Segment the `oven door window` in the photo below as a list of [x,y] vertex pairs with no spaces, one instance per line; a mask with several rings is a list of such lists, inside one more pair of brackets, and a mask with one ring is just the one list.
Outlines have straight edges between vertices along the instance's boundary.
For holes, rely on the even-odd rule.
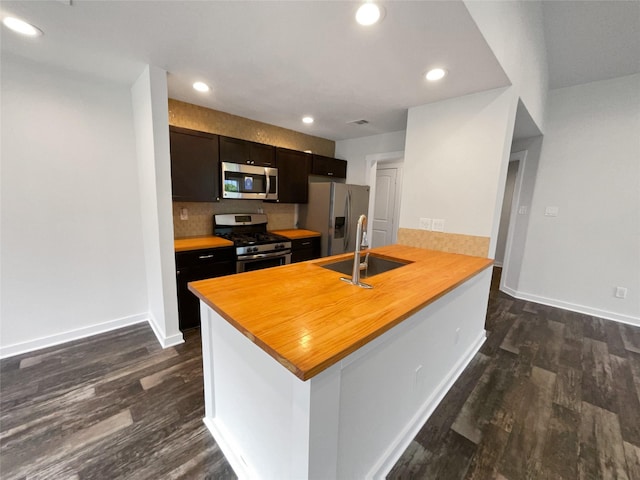
[[237,264],[237,273],[239,273],[273,267],[288,264],[291,262],[291,253],[274,257],[257,259],[246,260],[238,259]]

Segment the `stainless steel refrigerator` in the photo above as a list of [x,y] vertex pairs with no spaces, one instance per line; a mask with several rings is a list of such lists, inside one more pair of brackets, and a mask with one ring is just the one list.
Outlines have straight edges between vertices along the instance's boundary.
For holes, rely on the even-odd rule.
[[370,187],[332,182],[309,183],[309,193],[308,204],[302,204],[299,208],[299,227],[321,232],[321,256],[329,256],[354,251],[357,222],[361,214],[368,215],[369,195]]

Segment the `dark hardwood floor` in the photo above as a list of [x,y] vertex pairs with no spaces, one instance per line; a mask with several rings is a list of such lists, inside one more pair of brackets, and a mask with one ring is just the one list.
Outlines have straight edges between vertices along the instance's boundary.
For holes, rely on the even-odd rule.
[[[394,479],[621,479],[640,480],[640,328],[513,299],[499,292],[493,283],[487,318],[488,339],[388,476]],[[0,479],[223,479],[236,477],[201,421],[204,415],[200,339],[198,330],[187,332],[185,344],[162,350],[148,325],[139,325],[0,361]]]

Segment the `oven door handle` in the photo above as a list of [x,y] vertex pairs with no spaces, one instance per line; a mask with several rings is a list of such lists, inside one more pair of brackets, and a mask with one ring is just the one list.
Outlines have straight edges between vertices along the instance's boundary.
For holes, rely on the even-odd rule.
[[278,257],[284,256],[292,252],[289,250],[279,250],[281,251],[270,253],[260,253],[248,256],[243,256],[238,258],[239,262],[262,259]]

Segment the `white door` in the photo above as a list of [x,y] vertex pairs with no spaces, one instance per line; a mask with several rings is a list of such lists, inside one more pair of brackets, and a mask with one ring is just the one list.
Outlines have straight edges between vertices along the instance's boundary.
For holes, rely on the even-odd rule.
[[376,171],[376,181],[374,205],[374,218],[372,226],[372,238],[370,243],[372,247],[377,247],[394,243],[394,231],[396,204],[397,172],[397,168],[383,168]]

